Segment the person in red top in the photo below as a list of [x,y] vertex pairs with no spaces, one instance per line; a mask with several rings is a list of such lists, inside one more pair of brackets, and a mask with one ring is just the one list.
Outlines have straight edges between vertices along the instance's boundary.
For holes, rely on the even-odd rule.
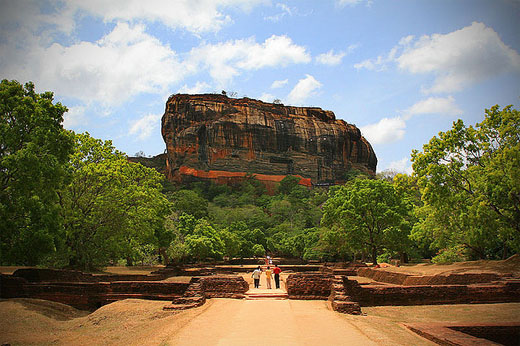
[[280,287],[280,274],[282,270],[276,265],[275,266],[273,269],[275,284],[276,288],[279,289]]

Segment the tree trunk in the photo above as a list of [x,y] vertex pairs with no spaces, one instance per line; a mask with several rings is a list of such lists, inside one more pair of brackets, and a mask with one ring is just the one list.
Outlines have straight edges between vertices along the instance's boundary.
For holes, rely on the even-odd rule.
[[372,248],[372,255],[373,265],[377,265],[377,249],[374,245]]
[[166,265],[170,264],[170,260],[166,252],[166,248],[163,247],[159,247],[159,254],[162,256],[163,260],[163,264]]
[[126,259],[126,265],[129,266],[133,266],[133,262],[132,258],[128,256]]

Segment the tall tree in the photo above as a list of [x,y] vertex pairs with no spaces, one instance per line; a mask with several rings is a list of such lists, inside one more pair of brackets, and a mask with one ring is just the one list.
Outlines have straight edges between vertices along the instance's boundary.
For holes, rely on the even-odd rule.
[[366,249],[372,256],[373,263],[377,264],[377,256],[384,249],[402,252],[406,249],[410,225],[408,221],[408,216],[411,211],[411,205],[406,197],[397,191],[391,183],[381,180],[357,179],[346,185],[331,191],[331,195],[324,206],[324,214],[322,220],[322,225],[328,227],[338,227],[344,232],[352,250]]
[[499,105],[485,111],[485,118],[483,122],[468,127],[460,120],[454,122],[452,129],[432,138],[428,144],[424,145],[422,152],[416,151],[412,153],[413,168],[422,192],[422,198],[425,203],[422,221],[415,233],[416,237],[428,235],[438,247],[446,247],[463,245],[479,257],[483,258],[489,255],[491,250],[501,243],[504,257],[510,249],[520,252],[520,113],[510,106],[500,110]]
[[53,103],[53,96],[52,92],[36,93],[32,83],[28,83],[23,86],[16,81],[3,80],[0,84],[0,262],[4,264],[24,264],[31,265],[38,264],[45,256],[54,252],[62,237],[59,213],[57,189],[61,188],[66,177],[66,171],[64,167],[72,153],[73,141],[72,135],[62,128],[63,115],[68,109],[59,103]]
[[66,239],[70,252],[70,265],[89,269],[106,264],[108,260],[126,257],[130,262],[134,251],[143,243],[159,243],[158,236],[164,240],[164,220],[169,211],[169,203],[161,191],[162,176],[156,171],[136,163],[129,162],[125,155],[114,148],[111,142],[95,139],[87,133],[76,135],[75,150],[71,160],[72,181],[60,193]]

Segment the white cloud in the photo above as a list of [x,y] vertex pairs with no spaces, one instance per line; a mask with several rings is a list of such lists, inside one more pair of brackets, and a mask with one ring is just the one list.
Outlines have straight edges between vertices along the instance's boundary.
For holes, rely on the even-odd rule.
[[206,93],[211,91],[211,87],[208,83],[204,82],[197,81],[195,85],[192,87],[188,87],[185,83],[178,91],[178,93],[191,94],[197,94]]
[[[44,36],[52,32],[70,33],[75,27],[75,22],[73,14],[67,6],[61,6],[58,11],[52,11],[52,6],[36,1],[8,1],[2,0],[0,6],[2,10],[0,13],[0,24],[3,28],[2,36],[8,39],[13,36],[18,37],[25,36],[36,33],[40,36]],[[6,35],[8,31],[9,35]]]
[[279,88],[280,88],[288,84],[288,79],[284,79],[286,80],[276,80],[272,83],[271,87],[272,89]]
[[393,47],[390,51],[386,56],[381,55],[374,59],[368,59],[354,65],[355,69],[360,69],[364,68],[368,70],[377,71],[383,71],[387,69],[387,64],[394,62],[399,50],[403,48],[403,46],[407,46],[414,36],[409,36],[405,37],[400,40],[397,46]]
[[197,35],[207,32],[218,32],[223,26],[233,22],[232,18],[224,12],[228,9],[238,10],[249,13],[253,8],[262,4],[268,4],[270,0],[151,0],[144,2],[140,0],[113,0],[109,1],[99,0],[52,0],[44,2],[31,0],[25,1],[13,1],[1,0],[0,22],[1,28],[0,35],[3,41],[25,46],[34,40],[49,44],[55,36],[64,39],[64,35],[70,39],[76,28],[76,21],[86,16],[91,16],[102,19],[106,23],[112,23],[125,22],[129,24],[148,22],[160,23],[172,29],[179,29],[188,31]]
[[353,7],[363,3],[366,3],[366,6],[370,6],[372,4],[372,0],[336,0],[336,5],[340,7],[343,7],[348,5]]
[[225,14],[222,10],[227,7],[237,8],[247,12],[256,6],[266,1],[262,0],[177,0],[173,1],[169,0],[149,0],[145,2],[140,0],[91,0],[87,1],[81,0],[70,0],[66,3],[72,8],[85,11],[95,16],[101,17],[105,22],[124,21],[133,22],[144,21],[159,22],[173,29],[184,29],[194,33],[199,33],[220,30],[223,26],[232,22],[231,16]]
[[321,64],[332,66],[340,64],[343,58],[346,54],[346,52],[342,52],[334,53],[334,49],[333,51],[332,49],[326,53],[321,54],[316,57],[316,62],[320,63]]
[[257,43],[252,37],[248,39],[230,41],[214,44],[204,44],[191,50],[186,64],[187,68],[193,71],[200,71],[201,68],[207,68],[211,76],[215,80],[222,86],[226,85],[232,78],[240,74],[240,70],[255,70],[267,67],[282,67],[294,63],[307,63],[311,60],[310,56],[305,47],[294,44],[290,38],[284,35],[280,36],[273,35],[261,43]]
[[258,98],[261,100],[268,103],[272,103],[276,98],[273,94],[268,93],[264,93]]
[[283,3],[278,3],[277,2],[276,7],[281,9],[281,12],[271,16],[267,16],[263,19],[273,22],[278,22],[282,20],[285,16],[292,16],[293,12],[293,11],[290,7]]
[[416,103],[402,112],[403,116],[399,116],[392,118],[382,118],[379,122],[361,127],[360,129],[363,135],[370,143],[377,144],[386,144],[399,141],[404,138],[406,126],[406,121],[416,115],[427,114],[461,115],[462,111],[456,104],[454,97],[450,96],[445,98],[439,97],[431,97]]
[[411,162],[410,162],[409,158],[405,157],[400,160],[394,161],[389,163],[387,167],[388,170],[395,171],[401,173],[405,173],[411,175],[413,171]]
[[79,42],[67,47],[57,43],[47,46],[35,45],[29,50],[24,49],[13,52],[5,59],[0,56],[0,72],[6,77],[21,80],[33,80],[41,89],[54,91],[59,95],[79,99],[87,103],[94,101],[100,102],[107,106],[120,104],[135,95],[141,93],[165,93],[171,84],[182,79],[186,72],[179,61],[174,51],[154,37],[147,34],[144,25],[131,26],[124,23],[118,23],[112,31],[96,42]]
[[84,115],[86,107],[82,106],[74,106],[72,107],[68,107],[68,112],[64,114],[64,117],[63,126],[68,129],[71,129],[79,125],[83,125],[85,123],[85,119]]
[[310,56],[304,47],[294,44],[290,38],[284,35],[280,36],[273,35],[262,44],[256,44],[250,45],[245,58],[240,60],[237,65],[243,69],[254,70],[264,67],[282,66],[286,66],[290,63],[306,63],[310,61]]
[[312,76],[307,73],[305,78],[299,80],[295,87],[292,89],[287,98],[288,103],[293,104],[301,104],[310,96],[314,95],[316,90],[322,87],[322,84],[318,81]]
[[422,100],[416,103],[404,111],[405,119],[408,119],[415,115],[426,114],[443,114],[456,116],[462,114],[463,111],[456,105],[455,100],[452,96],[444,97],[429,97],[428,99]]
[[467,86],[510,71],[520,71],[520,56],[515,50],[504,44],[496,32],[482,23],[475,22],[469,26],[445,35],[437,34],[422,37],[415,43],[413,47],[405,51],[400,57],[396,59],[400,68],[415,73],[435,73],[437,77],[432,87],[428,91],[436,93],[458,91]]
[[413,39],[414,39],[414,35],[409,35],[400,39],[399,44],[401,46],[409,46]]
[[513,49],[505,44],[494,30],[481,23],[475,22],[471,25],[447,34],[441,34],[425,35],[414,41],[414,36],[403,37],[399,42],[386,56],[382,55],[375,59],[369,59],[353,65],[358,69],[363,68],[371,70],[384,70],[390,62],[394,62],[403,70],[416,74],[432,73],[436,76],[432,86],[424,89],[425,93],[442,93],[459,91],[468,86],[505,73],[520,73],[520,55]]
[[374,124],[370,124],[362,127],[360,129],[363,135],[370,143],[375,144],[385,144],[395,142],[400,140],[404,137],[405,133],[406,124],[404,120],[400,117],[393,118],[383,118],[378,122]]
[[[40,90],[52,90],[58,95],[83,101],[85,106],[98,101],[106,110],[119,105],[138,94],[147,93],[167,95],[171,92],[172,85],[182,82],[186,76],[208,72],[217,83],[216,88],[222,88],[236,76],[245,71],[271,67],[283,67],[290,64],[307,63],[312,59],[305,47],[295,44],[289,37],[272,35],[263,42],[256,42],[254,38],[230,41],[214,44],[204,43],[179,57],[170,46],[147,32],[144,20],[162,22],[170,26],[198,32],[219,29],[220,8],[238,7],[244,12],[265,1],[261,0],[248,1],[244,0],[158,1],[144,5],[141,1],[132,0],[96,1],[81,1],[71,0],[54,6],[46,7],[36,2],[7,2],[0,12],[0,73],[3,77],[22,81],[33,80]],[[77,17],[89,14],[102,17],[105,22],[118,21],[112,31],[95,42],[81,41],[72,36],[63,39],[63,34],[73,34]],[[190,88],[186,85],[180,89],[198,92],[205,91],[209,86],[200,84]],[[198,20],[198,14],[218,20]],[[55,35],[61,35],[60,43],[55,42]],[[130,24],[135,21],[142,24]]]
[[364,69],[362,68],[372,71],[377,70],[376,66],[380,65],[381,64],[380,60],[383,58],[379,57],[378,58],[376,61],[369,59],[363,61],[359,63],[354,64],[354,68],[359,69]]
[[159,126],[162,115],[158,114],[148,114],[134,122],[130,128],[129,133],[131,135],[137,135],[138,140],[144,140],[150,137],[155,129]]

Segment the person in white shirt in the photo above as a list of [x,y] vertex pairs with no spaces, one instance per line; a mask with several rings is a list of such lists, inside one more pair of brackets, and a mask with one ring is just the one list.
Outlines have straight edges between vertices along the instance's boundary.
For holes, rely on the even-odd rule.
[[254,286],[255,288],[259,288],[260,284],[260,279],[262,271],[260,266],[258,266],[257,269],[254,270],[252,274],[252,276],[254,280]]

